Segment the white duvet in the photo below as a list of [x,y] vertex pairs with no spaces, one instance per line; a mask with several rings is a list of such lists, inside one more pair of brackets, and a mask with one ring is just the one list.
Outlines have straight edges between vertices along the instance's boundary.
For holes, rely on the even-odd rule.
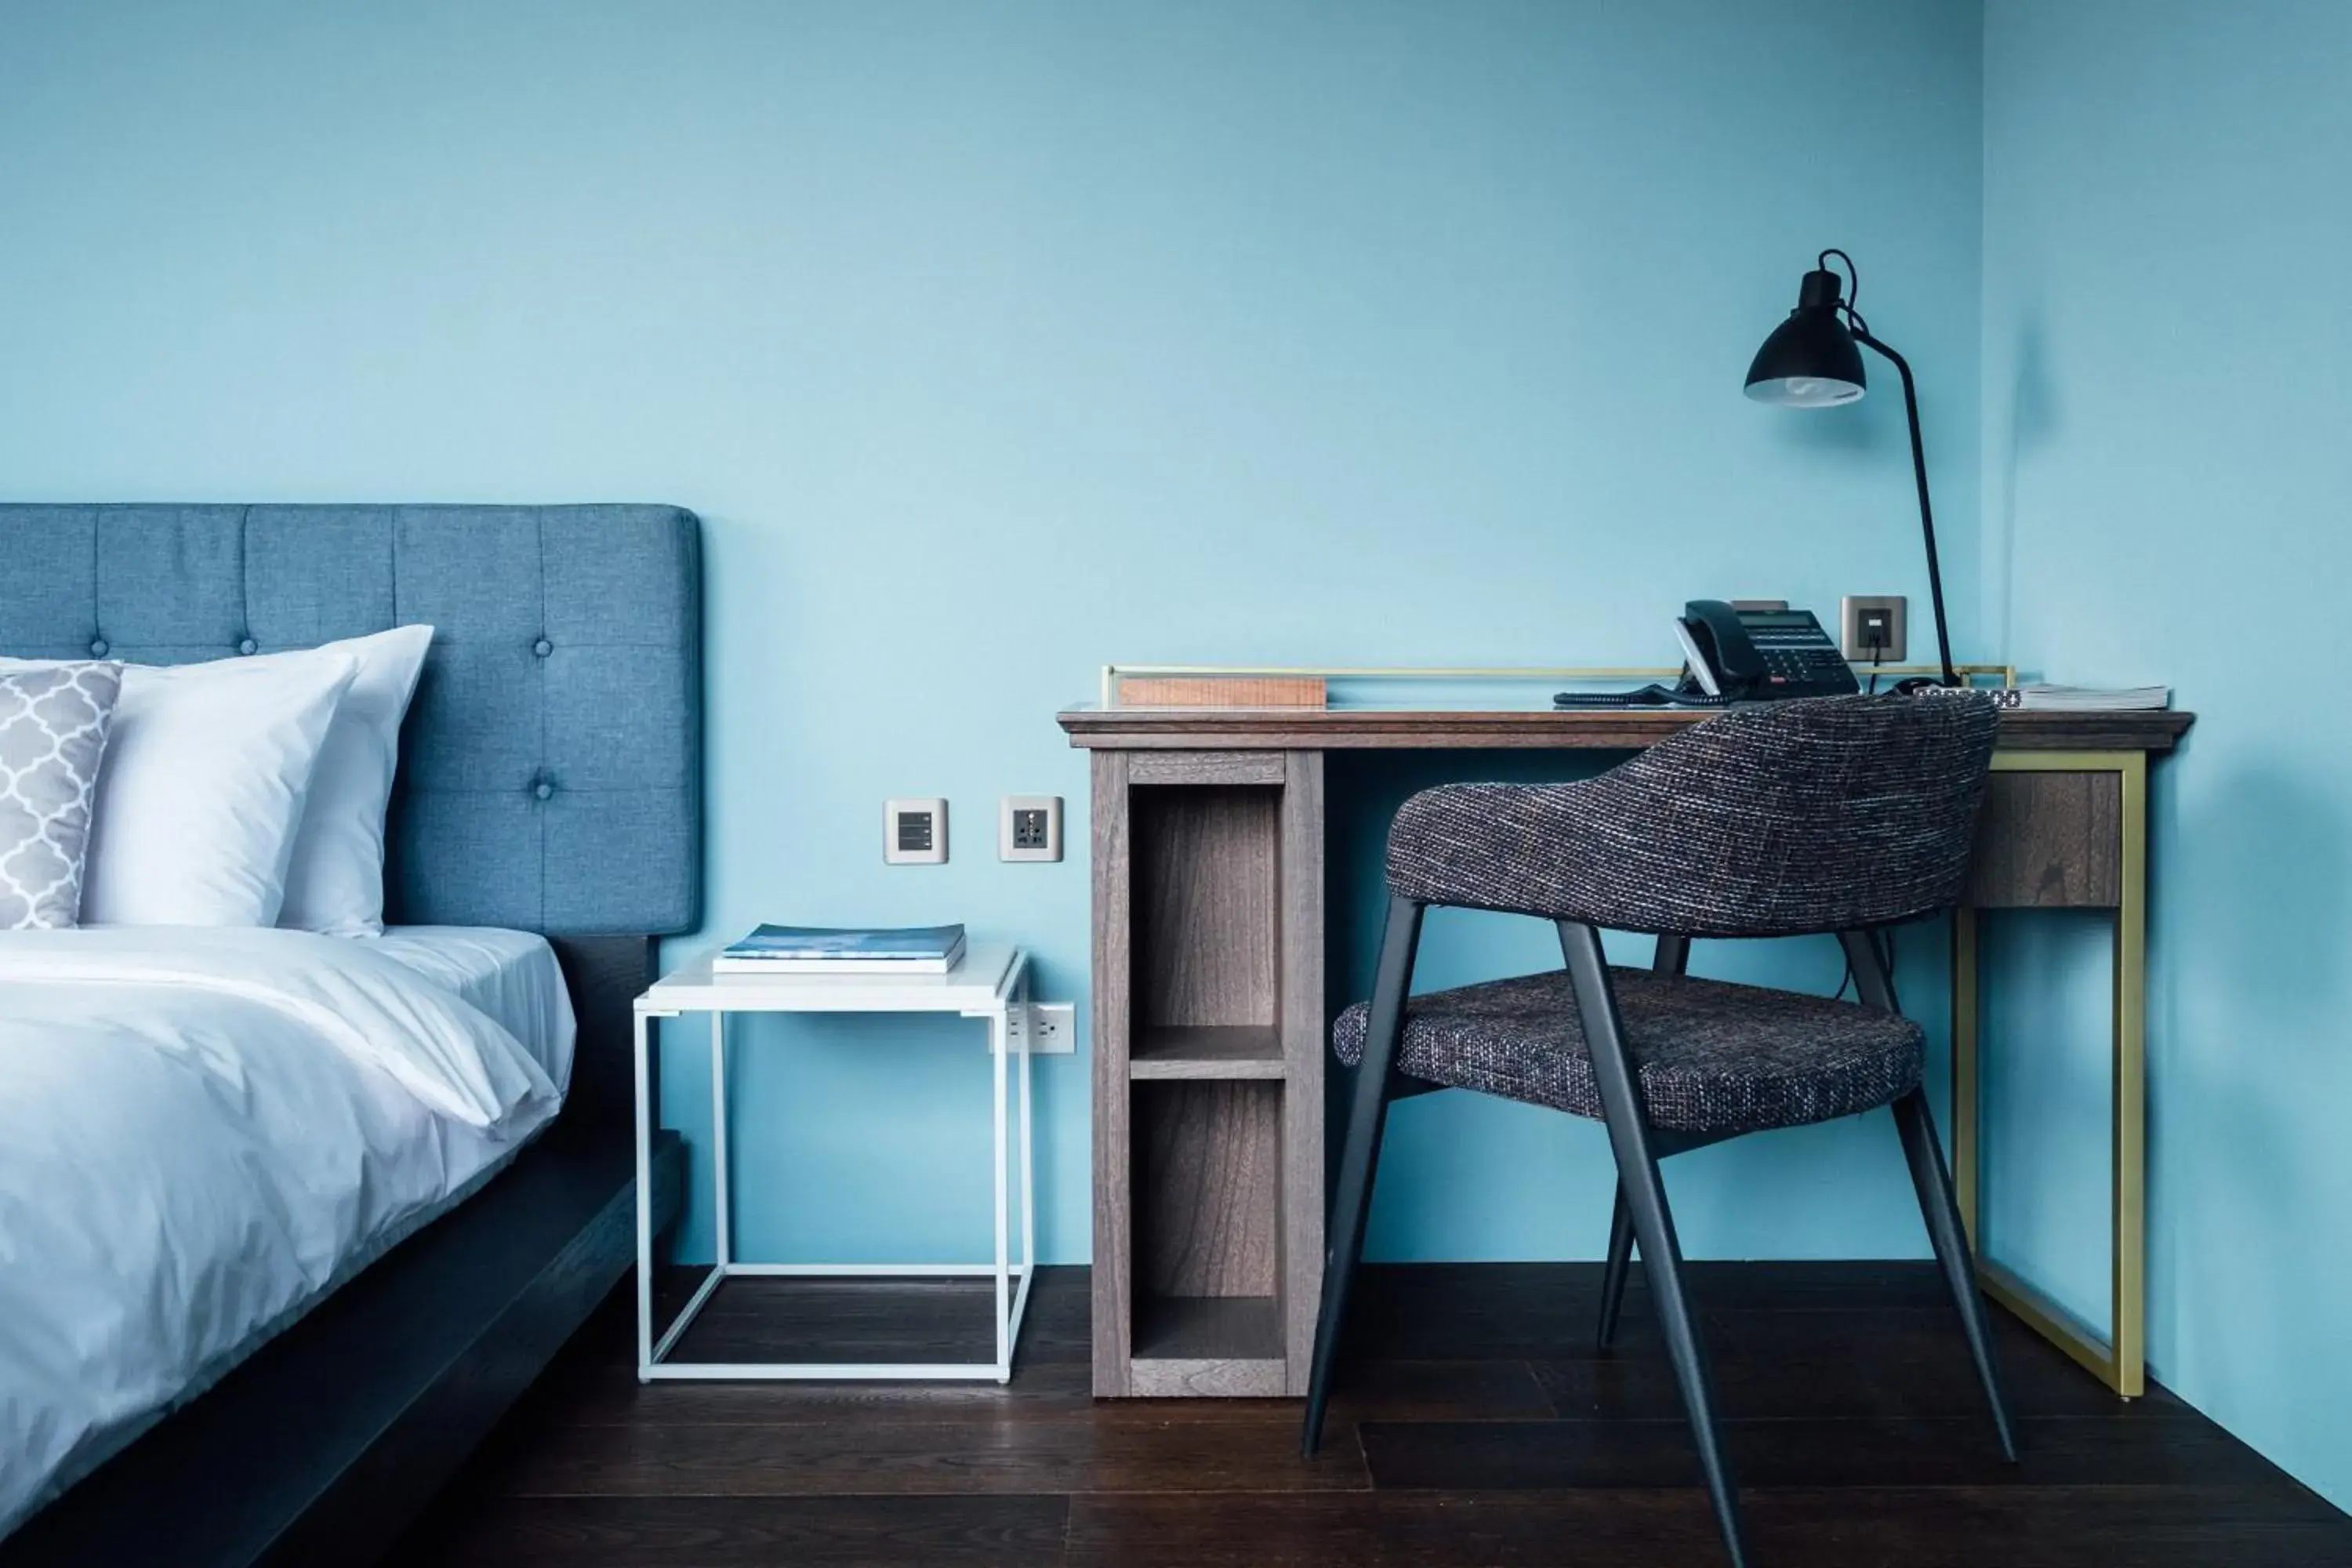
[[179,1402],[202,1389],[341,1280],[478,1183],[555,1112],[561,1093],[533,1057],[501,1025],[364,942],[288,931],[146,928],[0,933],[0,1535]]

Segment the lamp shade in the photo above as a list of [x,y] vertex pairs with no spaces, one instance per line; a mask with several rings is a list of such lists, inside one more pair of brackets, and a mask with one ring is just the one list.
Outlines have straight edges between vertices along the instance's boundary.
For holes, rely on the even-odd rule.
[[1799,305],[1769,336],[1752,361],[1746,381],[1746,395],[1757,401],[1788,406],[1809,407],[1829,406],[1854,401],[1864,394],[1866,383],[1860,349],[1839,312],[1842,282],[1834,272],[1818,268],[1805,274]]

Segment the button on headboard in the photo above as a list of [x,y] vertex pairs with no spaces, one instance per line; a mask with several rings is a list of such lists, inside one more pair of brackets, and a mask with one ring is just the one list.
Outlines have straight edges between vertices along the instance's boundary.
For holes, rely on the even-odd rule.
[[493,925],[563,934],[679,932],[698,923],[700,873],[700,662],[698,522],[690,512],[666,506],[0,506],[0,653],[176,663],[304,647],[419,622],[437,627],[425,674],[404,731],[386,878],[391,919],[414,923]]

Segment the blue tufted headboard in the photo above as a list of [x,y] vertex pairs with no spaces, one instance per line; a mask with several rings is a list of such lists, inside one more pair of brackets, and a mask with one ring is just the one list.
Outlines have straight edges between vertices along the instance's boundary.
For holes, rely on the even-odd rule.
[[693,514],[669,506],[0,505],[0,654],[176,663],[307,646],[419,622],[438,628],[405,726],[389,834],[387,891],[391,919],[415,923],[491,925],[563,934],[681,932],[698,923],[700,872],[700,666],[698,531]]

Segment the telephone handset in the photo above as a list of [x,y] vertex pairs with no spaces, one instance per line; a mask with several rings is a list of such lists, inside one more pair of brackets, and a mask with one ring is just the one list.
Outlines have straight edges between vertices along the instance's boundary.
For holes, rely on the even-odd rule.
[[1673,626],[1688,659],[1688,677],[1706,697],[1726,701],[1856,694],[1861,687],[1837,645],[1811,613],[1800,610],[1737,608],[1723,601],[1690,601]]

